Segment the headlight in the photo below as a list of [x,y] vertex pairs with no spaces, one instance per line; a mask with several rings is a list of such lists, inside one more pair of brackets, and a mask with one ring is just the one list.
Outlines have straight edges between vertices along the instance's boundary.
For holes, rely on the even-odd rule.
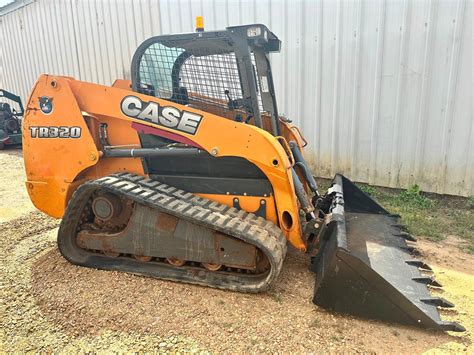
[[262,31],[260,27],[251,27],[247,29],[247,36],[250,37],[255,37],[260,36]]

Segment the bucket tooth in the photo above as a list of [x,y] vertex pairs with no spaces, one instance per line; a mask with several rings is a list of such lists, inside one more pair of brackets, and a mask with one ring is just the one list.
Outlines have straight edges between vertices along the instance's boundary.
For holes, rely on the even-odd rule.
[[452,305],[446,301],[432,296],[428,286],[442,286],[430,277],[424,276],[422,272],[431,269],[423,262],[409,257],[417,251],[408,241],[416,241],[410,234],[402,231],[401,223],[392,215],[349,180],[338,173],[334,178],[331,190],[337,192],[331,195],[327,193],[323,198],[329,200],[325,203],[328,219],[325,224],[329,227],[321,230],[319,252],[312,260],[311,270],[316,271],[316,281],[313,302],[322,307],[339,312],[353,314],[365,317],[406,324],[437,330],[464,331],[463,327],[456,322],[443,322],[437,307]]
[[463,332],[467,330],[462,326],[462,325],[457,322],[445,321],[440,321],[438,324],[441,329],[445,331]]
[[442,287],[442,285],[434,279],[430,277],[421,276],[419,277],[413,277],[412,280],[416,282],[423,283],[430,286],[437,287]]
[[392,224],[392,227],[398,228],[400,230],[404,232],[408,232],[408,229],[406,225],[402,224]]
[[416,247],[408,245],[400,247],[402,250],[406,251],[414,256],[420,256],[421,254],[421,253]]
[[407,263],[409,265],[415,266],[421,269],[428,271],[433,271],[431,267],[422,261],[420,260],[406,260],[405,263]]
[[448,301],[443,298],[439,297],[430,297],[428,298],[424,298],[420,299],[423,303],[434,305],[438,307],[451,308],[455,307],[454,306],[454,304]]
[[405,239],[409,241],[415,242],[418,240],[410,234],[405,232],[401,232],[393,235],[398,236],[405,238],[403,239]]

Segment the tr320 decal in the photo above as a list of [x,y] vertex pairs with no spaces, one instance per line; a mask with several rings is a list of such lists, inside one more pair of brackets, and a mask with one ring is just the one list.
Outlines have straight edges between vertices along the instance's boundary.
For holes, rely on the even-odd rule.
[[68,127],[70,126],[32,126],[28,129],[30,129],[30,133],[32,138],[81,138],[81,127],[74,126]]

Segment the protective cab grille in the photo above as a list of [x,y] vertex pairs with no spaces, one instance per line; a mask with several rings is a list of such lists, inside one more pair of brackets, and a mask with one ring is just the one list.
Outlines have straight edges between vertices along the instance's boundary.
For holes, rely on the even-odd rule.
[[[229,100],[238,101],[244,99],[240,76],[235,53],[231,52],[227,49],[219,51],[214,48],[212,53],[205,49],[200,50],[195,48],[190,52],[178,47],[168,47],[161,43],[155,42],[145,49],[142,55],[138,70],[138,90],[143,93],[193,107],[208,112],[233,119],[240,113],[245,120],[246,113],[243,107],[233,108],[229,104]],[[259,88],[257,88],[259,96],[259,109],[263,111]]]

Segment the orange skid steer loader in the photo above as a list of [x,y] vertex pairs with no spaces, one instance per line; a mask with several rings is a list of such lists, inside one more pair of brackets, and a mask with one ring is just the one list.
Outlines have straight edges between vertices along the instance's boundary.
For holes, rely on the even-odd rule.
[[427,274],[429,267],[412,255],[414,239],[400,223],[398,216],[389,213],[342,175],[336,175],[329,190],[322,195],[302,154],[306,141],[298,128],[279,115],[268,53],[280,51],[279,39],[265,25],[255,24],[222,30],[151,37],[138,47],[131,64],[131,81],[118,80],[110,87],[78,81],[68,77],[42,75],[35,84],[27,105],[23,129],[25,163],[29,196],[37,208],[56,218],[62,218],[58,234],[58,246],[63,256],[73,264],[100,269],[124,271],[163,279],[243,292],[261,292],[277,281],[289,245],[312,256],[310,268],[317,274],[313,302],[328,309],[430,328],[455,331],[465,330],[458,323],[441,321],[437,307],[453,307],[448,301],[430,295],[428,286],[440,286]]

